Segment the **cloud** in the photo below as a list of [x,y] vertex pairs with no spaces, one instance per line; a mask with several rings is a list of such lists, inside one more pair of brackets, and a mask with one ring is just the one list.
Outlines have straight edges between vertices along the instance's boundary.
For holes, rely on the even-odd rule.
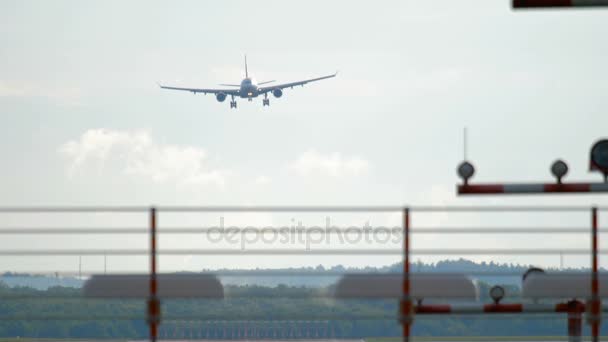
[[174,183],[178,185],[202,185],[213,184],[222,187],[225,183],[226,172],[208,169],[207,152],[199,147],[174,145],[155,142],[148,131],[126,131],[99,129],[86,130],[77,140],[68,141],[59,148],[59,153],[66,157],[69,163],[68,174],[73,177],[80,170],[89,171],[93,168],[98,173],[105,173],[118,172],[125,175],[148,180],[158,183]]
[[301,176],[316,175],[321,175],[334,177],[351,176],[358,176],[366,174],[369,169],[369,161],[358,157],[344,157],[337,153],[325,155],[321,154],[314,150],[308,150],[298,157],[294,162],[290,163],[289,167]]

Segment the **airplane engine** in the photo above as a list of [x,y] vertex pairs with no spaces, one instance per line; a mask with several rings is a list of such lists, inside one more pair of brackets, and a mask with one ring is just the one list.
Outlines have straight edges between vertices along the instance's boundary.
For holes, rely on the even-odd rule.
[[216,98],[218,102],[222,102],[226,99],[227,95],[228,94],[222,93],[218,93],[217,95],[216,93]]
[[274,89],[273,91],[272,89],[272,93],[276,98],[280,98],[283,94],[282,90],[280,89]]

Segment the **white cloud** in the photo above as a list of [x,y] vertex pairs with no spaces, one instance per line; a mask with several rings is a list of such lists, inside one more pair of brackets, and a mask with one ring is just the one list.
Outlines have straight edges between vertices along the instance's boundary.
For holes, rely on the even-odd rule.
[[174,183],[180,185],[199,185],[214,184],[222,187],[225,182],[225,172],[218,170],[210,170],[207,165],[207,155],[205,150],[197,147],[166,144],[155,142],[148,131],[124,131],[100,129],[92,129],[85,132],[76,140],[68,141],[59,148],[59,152],[69,160],[69,174],[73,175],[80,170],[88,170],[92,167],[98,172],[112,172],[116,171],[129,176],[146,179],[159,183]]
[[313,175],[317,174],[334,177],[351,176],[358,176],[366,174],[369,169],[369,161],[358,157],[344,157],[340,154],[336,153],[325,155],[313,150],[308,150],[298,157],[294,162],[290,163],[289,167],[302,176]]

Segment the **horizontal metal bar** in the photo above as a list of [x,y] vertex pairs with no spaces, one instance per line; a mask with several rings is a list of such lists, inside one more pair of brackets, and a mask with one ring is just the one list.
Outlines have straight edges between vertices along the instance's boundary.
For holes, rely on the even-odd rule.
[[[403,273],[393,272],[379,272],[335,271],[280,271],[282,270],[274,271],[228,271],[222,270],[217,272],[209,271],[199,273],[216,276],[221,278],[242,277],[252,278],[277,277],[290,277],[294,276],[301,277],[339,277],[348,274],[374,275],[377,274],[389,275],[393,274],[397,275]],[[411,274],[455,275],[463,275],[479,277],[491,276],[492,277],[505,277],[522,276],[525,270],[517,272],[485,272],[481,271],[463,272],[445,272],[437,271],[411,272]],[[37,271],[20,271],[19,274],[24,274],[36,276],[42,275],[51,276],[85,276],[103,274],[104,270],[92,271],[66,271],[49,271],[45,272]],[[136,274],[141,275],[147,275],[146,271],[138,270],[112,271],[111,274],[116,275],[125,274],[132,275]],[[580,274],[592,272],[589,270],[582,270],[578,272],[550,270],[546,270],[562,275],[567,274]],[[190,272],[199,274],[198,271],[170,270],[164,270],[163,273],[177,273]],[[0,277],[2,273],[0,270]]]
[[[176,270],[164,270],[163,273],[177,273],[190,272],[196,274],[205,274],[225,278],[243,277],[252,278],[283,277],[307,277],[330,278],[335,278],[350,274],[373,275],[379,274],[386,275],[398,275],[403,273],[391,272],[377,272],[373,273],[346,271],[347,272],[327,271],[268,271],[264,272],[254,271],[220,271],[216,272],[210,271],[205,272]],[[411,272],[411,274],[455,275],[463,275],[475,277],[521,277],[526,270],[522,270],[517,272],[485,272],[481,271],[465,272],[443,272],[439,271]],[[96,271],[50,271],[46,272],[34,271],[22,271],[18,274],[25,274],[35,276],[69,276],[74,277],[81,276],[86,279],[89,276],[103,274],[104,270]],[[145,271],[138,270],[132,271],[113,271],[109,274],[116,275],[148,275]],[[549,272],[562,275],[578,275],[592,272],[589,270],[583,270],[576,272],[569,271],[547,270]],[[232,286],[232,284],[225,284],[225,286]],[[606,272],[600,272],[601,275]]]
[[[373,255],[402,255],[402,250],[398,249],[326,249],[308,250],[286,249],[246,249],[242,250],[232,249],[168,249],[158,251],[158,255],[360,255],[364,256]],[[586,255],[591,253],[588,249],[420,249],[409,252],[414,255],[531,255]],[[114,249],[111,250],[0,250],[0,256],[55,256],[120,255],[126,256],[149,255],[149,251],[142,250]],[[608,250],[599,251],[600,254],[608,254]]]
[[193,206],[162,206],[157,208],[159,211],[166,212],[400,212],[404,210],[405,206],[203,206],[199,207]]
[[[0,321],[34,321],[47,320],[62,321],[71,320],[78,321],[121,320],[138,320],[147,319],[143,314],[141,315],[92,316],[92,317],[73,315],[36,315],[0,316]],[[300,320],[387,320],[391,319],[394,320],[398,318],[396,314],[372,315],[345,315],[336,313],[328,315],[318,314],[314,314],[290,315],[289,319],[293,321]],[[169,314],[163,314],[163,321],[174,320],[188,321],[197,319],[202,320],[212,320],[220,317],[209,315],[177,315],[173,316]],[[268,320],[268,316],[256,316],[254,315],[248,316],[233,317],[235,321],[239,321],[248,320],[253,321],[257,319]],[[467,313],[458,315],[470,317]],[[281,321],[287,319],[288,317],[281,317]],[[556,313],[554,317],[559,317],[560,313]],[[506,316],[514,314],[502,314]],[[426,314],[423,316],[435,316]],[[446,314],[450,317],[455,315]],[[518,313],[522,315],[527,313]]]
[[[400,212],[407,208],[411,211],[428,212],[504,212],[529,212],[533,211],[546,212],[560,211],[567,212],[580,212],[589,210],[591,206],[410,206],[293,206],[161,206],[156,208],[158,212],[274,212]],[[34,206],[0,207],[0,213],[97,213],[101,212],[108,213],[140,213],[149,211],[151,207],[147,206]],[[598,210],[608,210],[608,207],[598,207]]]
[[608,0],[570,0],[566,1],[562,0],[512,0],[512,7],[515,9],[539,9],[571,7],[583,8],[594,7],[608,7]]
[[[151,231],[147,228],[31,228],[25,227],[21,228],[17,227],[13,227],[9,228],[0,228],[0,234],[10,235],[41,234],[39,235],[50,234],[62,234],[66,235],[83,234],[98,234],[102,235],[111,234],[147,234]],[[180,233],[178,230],[176,233]]]
[[[302,300],[318,298],[336,298],[330,293],[322,293],[320,288],[307,288],[312,292],[318,291],[318,293],[291,293],[288,295],[279,295],[268,293],[250,294],[230,293],[221,298],[189,297],[182,297],[166,295],[157,295],[158,299],[169,300],[186,300],[190,302],[198,300],[203,301],[217,301],[241,298],[272,299],[283,299]],[[138,298],[126,296],[109,296],[92,298],[88,297],[59,295],[48,295],[0,295],[0,300],[35,300],[46,299],[65,300],[68,303],[74,304],[73,302],[84,301],[90,302],[95,301],[100,302],[103,300],[122,300],[120,301],[129,300],[135,302],[141,302],[142,298]],[[68,300],[72,300],[72,302],[68,302]]]
[[466,184],[458,185],[457,192],[460,195],[497,195],[520,194],[539,194],[554,193],[552,194],[569,193],[588,194],[608,192],[608,183],[601,183],[596,183],[505,183],[483,184]]
[[[268,317],[253,317],[245,319],[238,317],[232,320],[220,319],[214,319],[214,317],[210,317],[191,315],[189,316],[181,315],[179,316],[163,316],[163,322],[174,324],[185,324],[195,322],[201,324],[205,323],[210,324],[233,324],[241,322],[262,323],[270,323],[279,324],[283,323],[316,322],[322,320],[329,322],[350,321],[389,321],[397,323],[397,315],[372,317],[347,317],[337,316],[324,319],[321,317],[303,317],[291,319],[268,320]],[[18,317],[0,317],[0,321],[72,321],[88,321],[139,320],[146,320],[146,317],[138,316],[99,316],[94,318],[78,316],[69,316],[61,317],[53,316],[49,317],[39,316],[20,316]],[[474,314],[469,315],[447,314],[439,314],[437,315],[421,315],[416,317],[416,320],[429,320],[442,319],[447,317],[452,318],[481,319],[486,320],[509,319],[513,319],[513,315],[500,315],[496,314],[492,315]],[[526,315],[526,319],[563,319],[559,314],[532,314]],[[474,336],[471,340],[477,340]],[[103,338],[98,340],[104,340]]]
[[26,315],[4,316],[0,316],[0,321],[67,321],[98,321],[121,320],[145,320],[146,318],[144,314],[140,315],[121,315],[99,316],[94,316],[90,317],[79,315],[51,315],[47,316],[43,315]]
[[485,211],[490,212],[511,211],[515,212],[526,211],[586,211],[590,210],[591,206],[410,206],[326,206],[328,207],[320,206],[213,206],[191,207],[169,206],[162,206],[157,208],[159,211],[166,212],[400,212],[407,208],[411,211],[430,212],[464,212]]
[[[221,278],[224,277],[264,277],[297,276],[336,277],[355,274],[360,275],[375,275],[379,274],[386,275],[400,275],[400,272],[343,272],[333,272],[329,271],[321,272],[292,272],[286,271],[266,272],[254,273],[257,271],[251,271],[251,273],[247,273],[247,271],[238,271],[232,272],[220,271],[218,272],[205,272],[205,274],[213,275]],[[505,277],[522,276],[526,270],[523,270],[519,272],[485,272],[481,271],[467,272],[452,272],[430,271],[423,272],[413,271],[409,273],[415,275],[422,274],[462,276],[462,275],[482,277],[486,276],[497,277]],[[591,273],[591,270],[582,270],[577,272],[546,270],[549,272],[561,275],[582,274]],[[415,268],[415,263],[410,267]],[[606,272],[599,272],[602,274]],[[79,272],[73,272],[77,274]]]
[[[142,315],[128,315],[106,316],[92,316],[92,317],[73,315],[26,315],[4,316],[0,316],[0,321],[13,321],[17,320],[26,321],[49,320],[107,320],[111,319],[120,320],[137,320],[146,319],[146,317],[143,313]],[[325,315],[299,315],[290,316],[294,320],[310,320],[317,319],[332,320],[336,319],[341,320],[378,319],[395,319],[396,315],[392,314],[378,315],[341,315],[337,314]],[[208,315],[177,315],[173,316],[169,314],[163,314],[163,320],[181,320],[200,319],[211,320],[218,317]],[[240,321],[245,319],[249,320],[250,318],[246,316],[242,317],[235,317],[235,320]],[[260,316],[260,318],[267,320],[267,317]],[[251,319],[255,319],[256,316],[251,315]]]
[[[31,321],[48,320],[63,321],[67,320],[82,321],[105,320],[142,320],[147,318],[143,315],[131,315],[93,316],[89,317],[80,315],[28,315],[0,316],[0,321]],[[538,318],[542,317],[547,319],[556,318],[562,318],[565,313],[551,313],[547,312],[543,313],[536,312],[500,313],[482,313],[476,312],[466,313],[462,313],[422,314],[415,319],[419,319],[437,317],[449,317],[454,318],[458,317],[467,318],[490,319],[512,319],[516,315],[526,315],[526,318]],[[280,321],[288,321],[292,322],[299,321],[326,320],[336,321],[347,320],[394,320],[398,318],[397,314],[357,315],[347,315],[336,313],[334,314],[316,314],[291,315],[288,317],[281,317]],[[174,315],[167,313],[163,315],[163,321],[195,321],[226,322],[261,321],[268,322],[268,316],[259,316],[253,315],[237,316],[232,319],[220,318],[208,314]]]
[[[301,228],[279,227],[206,227],[198,228],[194,227],[174,228],[170,227],[157,229],[158,234],[198,234],[205,233],[222,234],[233,233],[242,234],[297,233],[320,234],[344,234],[367,233],[379,233],[389,230],[393,233],[403,234],[402,228],[397,226],[391,227],[372,227],[368,228],[354,227],[326,227],[315,226]],[[581,234],[590,233],[591,228],[540,228],[518,227],[481,228],[449,227],[444,228],[436,227],[412,227],[410,233],[415,234],[501,234],[521,234],[526,233],[543,234],[547,233],[556,234]],[[69,235],[85,234],[100,235],[127,234],[147,234],[151,231],[147,228],[57,228],[53,227],[47,228],[13,227],[8,228],[0,228],[0,235],[20,235],[37,234],[42,235],[46,234]],[[608,233],[608,228],[599,230],[599,233]]]
[[[556,229],[548,228],[460,228],[456,227],[452,228],[418,228],[414,227],[409,229],[411,234],[437,234],[435,233],[454,234],[456,233],[461,234],[529,234],[578,234],[591,233],[591,228],[554,228]],[[605,230],[604,233],[608,233],[608,230]]]
[[[314,322],[331,322],[345,320],[353,320],[349,318],[335,318],[323,320],[314,318],[291,320],[287,319],[269,320],[263,317],[261,318],[251,317],[253,318],[245,320],[238,318],[231,320],[217,320],[200,317],[184,317],[176,319],[163,317],[163,322],[169,323],[182,322],[186,320],[189,322],[196,322],[202,324],[228,324],[241,323],[246,324],[247,322],[256,323],[283,323]],[[473,319],[490,320],[510,320],[514,319],[513,315],[505,315],[495,314],[491,315],[475,314],[468,314],[464,315],[456,314],[439,314],[435,315],[420,315],[415,317],[416,321],[428,321],[449,318]],[[540,319],[544,320],[551,319],[564,319],[558,312],[553,314],[532,314],[526,315],[526,320],[535,319]],[[354,321],[390,321],[398,324],[398,316],[395,315],[388,318],[360,318],[354,319]],[[477,337],[467,337],[469,341],[480,341],[487,342],[489,337]]]
[[[0,295],[0,300],[17,300],[21,301],[30,300],[38,300],[43,299],[60,300],[65,301],[69,304],[75,304],[74,302],[82,301],[91,302],[98,302],[107,301],[113,299],[105,298],[97,298],[85,297],[80,294],[72,296],[64,295],[50,295],[46,294],[32,295],[25,294],[11,295]],[[119,300],[124,301],[126,300],[134,302],[141,302],[141,298],[121,297]],[[72,287],[72,289],[77,289],[75,288]]]
[[[263,293],[236,293],[230,290],[230,285],[224,285],[228,287],[228,292],[221,298],[193,297],[187,297],[171,295],[158,295],[156,296],[166,302],[171,300],[178,301],[182,300],[190,302],[197,301],[224,301],[243,298],[258,299],[306,300],[311,299],[327,298],[336,301],[341,301],[345,302],[363,300],[395,301],[395,297],[368,297],[362,296],[349,298],[343,297],[337,298],[335,294],[329,291],[325,291],[323,287],[309,287],[304,289],[309,292],[298,293],[291,290],[289,294]],[[128,300],[134,302],[141,301],[141,297],[118,296],[90,297],[59,295],[0,295],[0,300],[36,300],[45,299],[63,300],[67,303],[71,303],[80,301],[93,302],[100,302],[103,300]],[[484,313],[483,305],[488,303],[476,302],[469,305],[452,305],[450,313]],[[549,309],[545,306],[538,305],[531,302],[524,303],[524,310],[520,313],[551,313],[556,311],[554,305]],[[505,311],[497,311],[491,313],[515,313],[516,311],[511,312]],[[438,312],[420,312],[424,314],[438,314]],[[271,287],[266,287],[267,290],[274,291],[275,289]],[[608,312],[608,308],[604,306],[604,311]],[[521,297],[512,297],[519,299]]]
[[[445,207],[437,206],[432,206],[424,207],[421,206],[417,207],[411,207],[409,211],[426,212],[587,212],[593,207],[589,206],[443,206]],[[598,210],[608,210],[608,207],[598,207]]]
[[0,213],[101,213],[135,213],[148,212],[151,208],[148,206],[25,206],[21,207],[17,206],[11,207],[0,207]]

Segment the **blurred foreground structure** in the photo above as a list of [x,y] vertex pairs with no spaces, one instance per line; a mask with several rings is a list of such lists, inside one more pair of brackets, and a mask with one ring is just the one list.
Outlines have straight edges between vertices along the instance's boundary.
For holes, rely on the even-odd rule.
[[537,8],[549,8],[572,7],[604,7],[608,6],[608,0],[513,0],[512,5],[514,9]]
[[[155,342],[159,337],[159,327],[165,319],[175,320],[179,318],[163,316],[162,300],[178,297],[223,299],[226,295],[218,276],[212,272],[184,275],[158,274],[157,257],[167,255],[234,255],[245,258],[263,255],[291,256],[332,255],[372,256],[383,255],[402,256],[403,268],[401,274],[371,274],[341,275],[341,279],[327,296],[341,300],[356,298],[392,298],[400,303],[398,312],[395,317],[403,326],[403,339],[408,342],[417,316],[475,315],[503,315],[537,314],[566,315],[568,319],[568,331],[571,341],[581,341],[584,316],[591,327],[591,336],[598,341],[602,312],[608,310],[600,300],[608,294],[608,279],[599,276],[599,254],[606,252],[599,250],[599,215],[608,212],[608,208],[584,207],[386,207],[106,207],[0,208],[0,215],[59,214],[65,215],[133,212],[146,214],[148,228],[136,229],[70,228],[42,227],[0,228],[1,235],[26,235],[129,234],[148,234],[149,249],[17,249],[0,251],[1,256],[27,256],[48,257],[68,255],[139,256],[148,255],[150,268],[147,275],[93,275],[84,287],[85,296],[100,298],[146,298],[150,339]],[[206,228],[176,227],[158,228],[158,215],[184,215],[188,213],[261,213],[380,213],[401,216],[402,248],[397,249],[381,246],[362,248],[358,245],[347,248],[274,248],[234,249],[228,248],[158,249],[158,232],[173,234],[190,234],[203,232]],[[503,287],[496,286],[489,290],[493,303],[479,303],[477,289],[469,274],[445,274],[425,275],[412,272],[412,255],[423,256],[450,255],[520,256],[529,255],[541,256],[558,255],[588,256],[591,265],[589,274],[555,275],[534,270],[528,274],[522,283],[523,296],[520,302],[507,301]],[[479,237],[488,234],[518,234],[528,238],[535,236],[546,240],[551,234],[579,236],[589,234],[588,248],[574,248],[567,246],[556,248],[523,248],[507,240],[499,246],[475,242],[475,248],[461,248],[456,241],[453,248],[412,248],[415,242],[414,235],[456,236]],[[540,213],[568,222],[565,215],[574,215],[578,218],[587,218],[587,226],[567,227],[505,227],[499,216],[514,215],[518,217]],[[491,214],[497,225],[477,227],[471,226],[413,226],[411,220],[445,213],[475,215]],[[320,322],[329,317],[308,317],[305,321]],[[452,302],[449,298],[463,298],[470,302]],[[290,321],[293,317],[281,317],[281,320]],[[349,233],[349,228],[340,228],[342,232]],[[307,231],[307,227],[292,231]],[[245,227],[236,233],[247,232]],[[336,319],[356,319],[356,315],[352,317]],[[251,335],[237,335],[245,339]],[[523,219],[528,224],[535,220]],[[273,228],[264,228],[268,234]],[[365,229],[374,232],[373,226]]]

